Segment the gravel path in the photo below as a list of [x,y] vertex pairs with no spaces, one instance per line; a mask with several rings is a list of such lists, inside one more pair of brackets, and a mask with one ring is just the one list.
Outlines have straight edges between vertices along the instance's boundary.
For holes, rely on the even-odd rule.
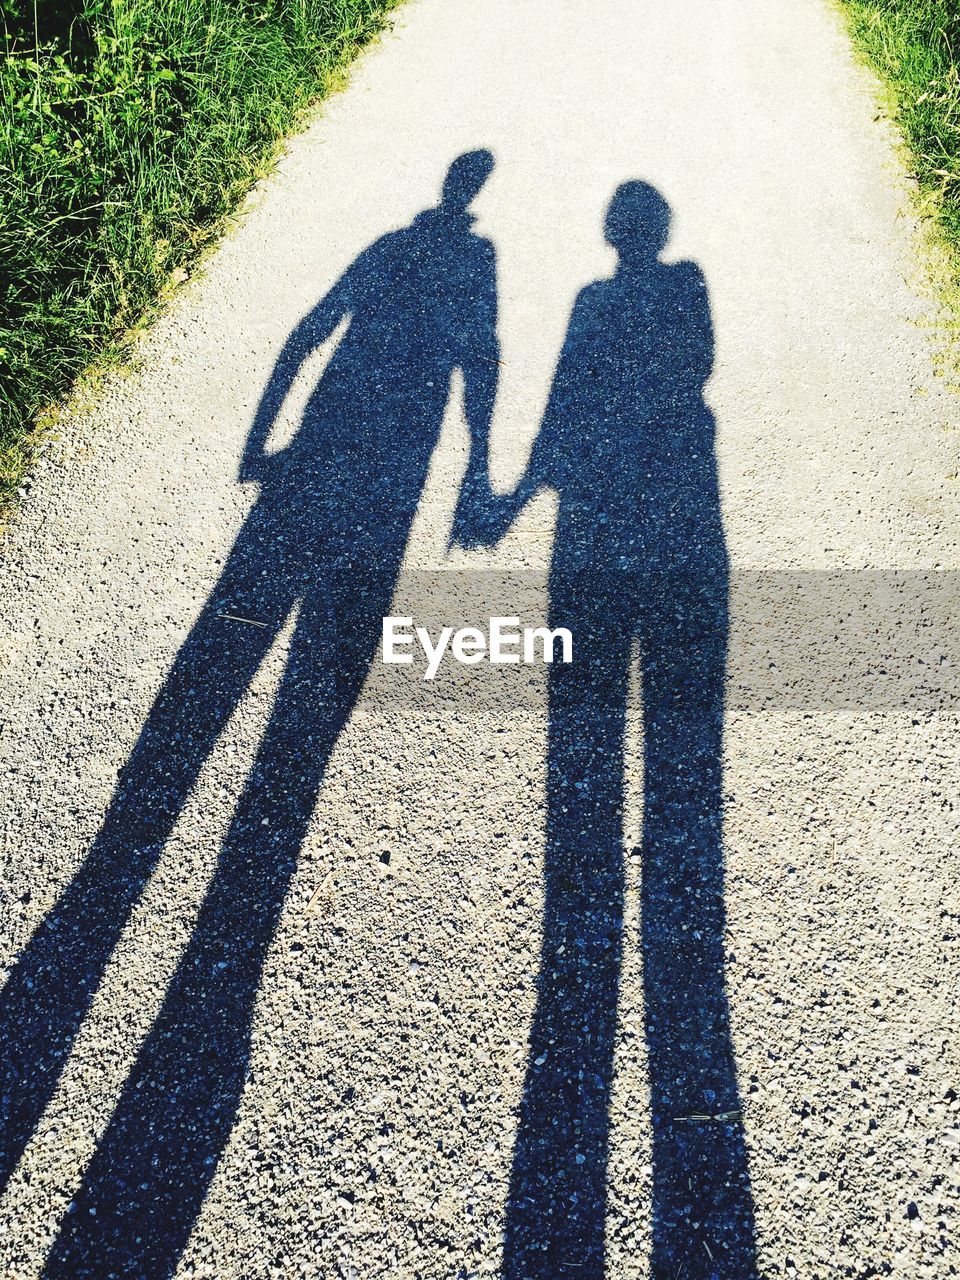
[[[2,950],[0,1274],[26,1277],[461,1277],[728,1280],[956,1276],[958,889],[948,861],[957,841],[958,401],[934,378],[916,242],[894,144],[833,12],[823,3],[414,1],[264,184],[218,249],[141,342],[137,367],[71,410],[2,549]],[[441,624],[573,618],[587,657],[570,669],[444,665],[433,683],[376,657],[386,612]],[[495,392],[489,447],[494,494],[482,495],[483,433]]]

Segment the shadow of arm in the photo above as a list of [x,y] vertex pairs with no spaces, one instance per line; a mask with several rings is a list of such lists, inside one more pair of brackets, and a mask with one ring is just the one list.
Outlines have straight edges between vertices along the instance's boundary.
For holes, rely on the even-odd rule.
[[526,471],[512,493],[497,496],[490,488],[486,436],[479,447],[474,447],[475,433],[471,425],[471,457],[460,493],[449,544],[466,548],[492,547],[501,541],[524,508],[542,489],[562,487],[562,457],[571,445],[572,424],[569,403],[578,361],[575,338],[579,328],[579,318],[584,309],[584,294],[578,299],[554,376],[545,411]]
[[259,402],[247,440],[238,475],[240,482],[255,481],[262,482],[268,468],[277,455],[266,454],[266,443],[274,423],[304,362],[313,351],[329,338],[351,308],[350,280],[354,272],[349,272],[337,283],[312,311],[308,313],[290,333],[279,356]]
[[469,452],[467,466],[460,490],[449,541],[449,546],[458,545],[465,548],[491,544],[486,527],[492,503],[496,501],[489,484],[489,434],[499,379],[500,351],[497,333],[497,303],[495,257],[492,246],[484,243],[477,274],[480,284],[470,311],[460,364],[463,380],[464,411],[469,433]]
[[714,362],[714,336],[710,302],[706,281],[701,269],[693,262],[685,261],[678,264],[677,270],[681,280],[681,292],[682,308],[686,321],[686,335],[681,347],[687,358],[687,367],[684,371],[686,385],[699,395],[712,374]]

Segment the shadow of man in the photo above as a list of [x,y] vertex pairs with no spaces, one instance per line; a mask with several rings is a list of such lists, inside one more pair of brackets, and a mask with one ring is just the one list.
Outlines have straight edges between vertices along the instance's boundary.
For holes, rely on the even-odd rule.
[[[752,1207],[723,976],[722,726],[727,624],[727,562],[713,444],[715,424],[702,396],[713,361],[712,325],[705,281],[695,263],[662,261],[669,228],[669,206],[652,187],[633,181],[619,187],[607,213],[606,238],[620,256],[615,275],[585,287],[576,301],[530,465],[515,494],[479,505],[471,534],[469,512],[460,506],[454,532],[460,542],[496,542],[529,499],[545,486],[558,493],[559,507],[549,579],[550,626],[567,626],[573,634],[574,663],[550,668],[544,913],[541,962],[506,1216],[503,1276],[508,1280],[603,1277],[609,1121],[623,935],[623,743],[629,672],[638,653],[644,713],[644,786],[641,919],[645,1026],[653,1133],[652,1276],[743,1280],[755,1274]],[[476,496],[484,482],[472,474],[467,487]]]
[[[298,613],[279,692],[190,940],[46,1264],[47,1277],[126,1275],[165,1277],[173,1272],[234,1121],[246,1074],[254,1003],[263,966],[330,752],[356,701],[376,647],[443,417],[454,368],[462,371],[466,414],[475,448],[483,455],[498,372],[495,264],[492,246],[474,233],[468,208],[493,167],[489,151],[461,155],[449,168],[439,205],[370,246],[288,338],[256,413],[241,474],[260,481],[260,492],[219,580],[156,698],[86,861],[27,945],[0,997],[0,1067],[4,1104],[2,1162],[8,1176],[47,1102],[112,951],[212,746],[287,618]],[[271,425],[305,358],[346,322],[345,331],[312,395],[293,443],[273,457],[264,452]]]

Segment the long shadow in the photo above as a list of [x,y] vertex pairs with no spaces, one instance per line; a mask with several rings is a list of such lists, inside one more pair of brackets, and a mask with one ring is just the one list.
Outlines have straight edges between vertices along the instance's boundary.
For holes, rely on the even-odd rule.
[[550,669],[545,897],[540,973],[506,1212],[504,1280],[591,1279],[604,1276],[609,1121],[623,936],[624,858],[623,846],[624,728],[629,671],[638,655],[644,714],[644,787],[641,927],[646,1040],[652,1119],[653,1186],[651,1275],[664,1280],[745,1280],[755,1274],[753,1215],[723,972],[722,736],[727,619],[727,565],[714,452],[714,422],[702,394],[714,360],[710,309],[704,278],[695,263],[662,261],[669,228],[669,207],[653,188],[635,181],[619,187],[607,214],[606,236],[620,256],[614,276],[586,286],[577,299],[528,471],[514,496],[484,499],[472,536],[468,511],[457,512],[461,541],[494,542],[535,492],[549,486],[560,498],[549,585],[551,625],[572,629],[575,661]]
[[[3,1104],[0,1174],[7,1179],[49,1099],[116,943],[214,743],[286,619],[297,610],[289,657],[276,702],[223,846],[193,933],[46,1264],[46,1277],[169,1276],[175,1268],[233,1125],[246,1075],[253,1010],[261,973],[330,752],[354,705],[375,649],[444,413],[453,369],[462,369],[467,419],[482,467],[498,372],[495,266],[492,246],[474,233],[468,208],[493,167],[488,151],[459,156],[447,174],[440,203],[369,247],[290,336],[267,386],[250,434],[241,477],[260,481],[260,495],[234,545],[220,580],[174,663],[128,760],[96,841],[77,875],[32,937],[0,996],[0,1088]],[[309,402],[297,435],[281,454],[265,454],[268,432],[304,359],[348,317],[350,321]]]

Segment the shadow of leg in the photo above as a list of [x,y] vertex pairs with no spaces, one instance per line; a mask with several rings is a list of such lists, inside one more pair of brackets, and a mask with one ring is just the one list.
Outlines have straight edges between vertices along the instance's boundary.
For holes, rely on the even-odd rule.
[[[123,770],[99,834],[81,868],[35,932],[0,993],[0,1095],[3,1103],[0,1130],[0,1189],[5,1184],[55,1088],[78,1029],[98,987],[108,961],[210,750],[267,652],[291,605],[291,587],[281,590],[285,574],[267,572],[276,553],[269,518],[255,508],[236,544],[220,581],[181,650]],[[223,620],[216,615],[226,607],[246,612],[267,625],[258,628]]]
[[574,630],[576,652],[602,655],[600,660],[551,669],[548,750],[548,798],[543,935],[537,994],[506,1212],[503,1276],[507,1280],[555,1280],[564,1274],[590,1280],[603,1276],[608,1135],[620,965],[623,904],[622,821],[622,749],[629,646],[587,639],[589,627],[573,625],[574,611],[557,608],[557,619]]
[[163,1278],[173,1274],[231,1131],[246,1079],[254,1007],[267,950],[274,935],[327,760],[360,690],[380,627],[381,600],[371,600],[377,617],[351,615],[347,643],[310,601],[302,608],[277,701],[189,944],[171,982],[161,1010],[129,1076],[109,1126],[87,1170],[82,1187],[50,1253],[44,1274],[50,1280],[71,1280],[112,1275]]
[[654,1183],[652,1275],[659,1280],[749,1280],[755,1273],[753,1213],[724,978],[724,875],[722,835],[722,747],[726,630],[725,583],[705,577],[683,586],[672,582],[665,598],[649,600],[643,667],[645,778],[642,907],[642,936],[646,1030],[652,1110]]

